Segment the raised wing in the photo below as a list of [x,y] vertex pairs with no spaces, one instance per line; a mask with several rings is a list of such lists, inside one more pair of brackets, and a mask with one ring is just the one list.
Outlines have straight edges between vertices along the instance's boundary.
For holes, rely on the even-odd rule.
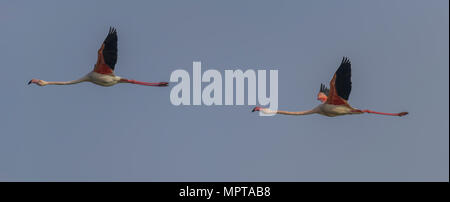
[[352,85],[351,80],[351,64],[350,60],[346,57],[343,57],[341,64],[330,82],[330,89],[328,98],[326,103],[328,104],[339,105],[343,105],[347,104],[351,90]]
[[323,103],[325,103],[327,101],[329,93],[329,89],[323,84],[321,84],[319,93],[317,95],[317,100],[319,100]]
[[320,89],[319,93],[320,92],[321,92],[325,94],[327,97],[329,94],[329,89],[323,84],[321,84]]
[[115,65],[117,61],[117,51],[118,53],[117,44],[117,39],[118,41],[116,29],[112,27],[111,26],[108,34],[102,45],[98,51],[98,59],[94,69],[95,72],[103,74],[112,74],[114,71]]

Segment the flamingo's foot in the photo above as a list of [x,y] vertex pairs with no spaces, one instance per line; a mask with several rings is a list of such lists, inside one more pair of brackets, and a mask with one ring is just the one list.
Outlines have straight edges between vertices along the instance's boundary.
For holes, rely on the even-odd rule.
[[158,86],[164,87],[162,86],[168,86],[169,83],[167,82],[160,82]]
[[407,112],[402,112],[397,115],[401,117],[402,116],[404,116],[410,113]]

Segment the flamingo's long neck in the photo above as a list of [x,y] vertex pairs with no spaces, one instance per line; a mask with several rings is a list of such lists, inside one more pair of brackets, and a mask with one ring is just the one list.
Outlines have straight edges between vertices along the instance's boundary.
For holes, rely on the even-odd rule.
[[269,114],[275,114],[292,115],[307,115],[316,113],[318,112],[314,109],[312,110],[302,111],[294,112],[278,110],[274,111],[267,108],[263,108],[260,110],[264,113]]
[[166,86],[169,84],[166,82],[158,82],[152,83],[139,81],[128,79],[122,78],[121,77],[120,82],[125,83],[129,83],[141,85],[150,86]]
[[46,85],[70,85],[75,84],[89,80],[85,77],[75,80],[69,81],[46,81]]
[[394,113],[390,113],[378,112],[370,110],[362,110],[362,112],[377,114],[383,115],[396,116],[403,116],[408,114],[408,112]]

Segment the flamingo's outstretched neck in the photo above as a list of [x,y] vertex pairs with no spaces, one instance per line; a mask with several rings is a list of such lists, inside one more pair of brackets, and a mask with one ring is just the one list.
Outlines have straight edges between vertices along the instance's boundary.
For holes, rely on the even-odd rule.
[[266,114],[276,114],[293,115],[307,115],[317,113],[317,111],[316,109],[304,111],[292,112],[288,111],[284,111],[278,110],[274,111],[267,108],[257,107],[255,107],[251,112],[260,111]]
[[144,82],[133,80],[121,78],[120,81],[120,82],[136,84],[140,85],[151,86],[155,86],[159,87],[168,86],[168,82],[158,82],[154,83]]
[[395,116],[404,116],[408,114],[408,112],[393,113],[389,113],[379,112],[368,110],[362,110],[362,112],[369,113],[384,115]]
[[76,84],[78,83],[87,81],[88,79],[87,77],[83,77],[81,78],[76,80],[68,81],[46,81],[37,79],[33,79],[28,82],[28,85],[33,84],[33,83],[40,86],[51,85],[69,85]]

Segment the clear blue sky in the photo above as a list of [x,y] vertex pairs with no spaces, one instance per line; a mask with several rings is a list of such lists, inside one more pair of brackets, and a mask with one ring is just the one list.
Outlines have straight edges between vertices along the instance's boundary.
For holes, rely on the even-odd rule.
[[[449,181],[449,4],[448,0],[318,1],[58,1],[0,1],[0,65],[3,73],[0,82],[1,101],[0,132],[0,181]],[[119,56],[115,74],[128,78],[146,81],[167,81],[174,69],[185,69],[192,72],[192,61],[202,61],[204,69],[279,69],[279,108],[286,110],[306,110],[317,105],[316,95],[321,83],[328,83],[343,56],[351,57],[353,72],[353,87],[349,102],[355,107],[390,112],[410,111],[410,115],[401,118],[372,115],[359,115],[330,118],[318,115],[295,117],[280,116],[260,117],[250,111],[253,106],[173,106],[169,99],[170,88],[156,88],[123,84],[107,88],[88,83],[70,86],[27,86],[26,82],[33,77],[48,80],[73,80],[91,71],[96,61],[96,52],[107,33],[109,26],[116,26],[119,38]]]

